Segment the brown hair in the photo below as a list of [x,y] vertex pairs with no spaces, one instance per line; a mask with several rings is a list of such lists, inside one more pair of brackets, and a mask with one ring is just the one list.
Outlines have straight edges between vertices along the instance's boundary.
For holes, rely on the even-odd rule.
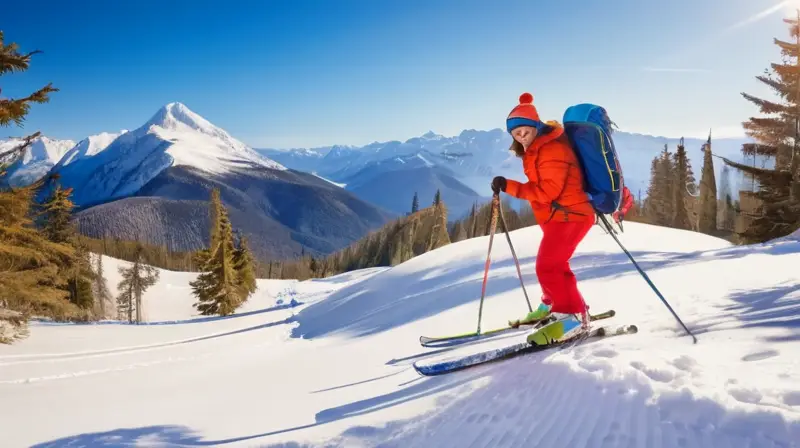
[[522,144],[512,137],[512,142],[509,151],[511,151],[516,154],[517,157],[522,158],[525,152],[525,149]]

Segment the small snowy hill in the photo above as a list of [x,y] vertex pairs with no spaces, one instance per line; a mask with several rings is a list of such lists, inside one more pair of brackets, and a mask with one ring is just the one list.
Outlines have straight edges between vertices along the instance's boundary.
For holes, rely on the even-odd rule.
[[[35,139],[22,156],[9,166],[6,181],[13,187],[28,185],[45,176],[62,158],[69,150],[75,146],[75,142],[71,140],[58,140],[42,136]],[[5,141],[0,141],[0,154],[10,150],[22,143],[22,139],[15,138]]]
[[[638,324],[639,334],[586,342],[573,347],[523,356],[438,377],[419,377],[411,362],[464,349],[425,349],[418,344],[419,335],[446,335],[475,330],[488,236],[448,245],[392,268],[375,268],[312,281],[259,281],[259,290],[240,314],[222,319],[193,318],[188,273],[162,273],[162,281],[145,296],[151,326],[33,324],[29,338],[11,346],[0,346],[0,414],[4,446],[238,446],[415,447],[419,446],[586,447],[800,447],[800,389],[797,360],[800,355],[800,275],[800,241],[790,238],[756,246],[734,247],[722,240],[696,233],[629,222],[620,238],[700,341],[694,345],[611,238],[595,226],[571,262],[592,312],[615,309],[618,315],[603,324]],[[485,330],[527,312],[508,244],[502,236],[495,241],[483,313]],[[539,293],[533,268],[541,230],[536,225],[511,234],[534,306]],[[276,307],[279,292],[294,290],[297,307]],[[114,272],[114,261],[107,259],[106,272]]]

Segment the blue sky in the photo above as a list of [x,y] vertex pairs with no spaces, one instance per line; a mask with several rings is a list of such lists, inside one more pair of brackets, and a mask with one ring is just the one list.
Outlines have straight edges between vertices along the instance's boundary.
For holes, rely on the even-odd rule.
[[98,132],[137,128],[166,103],[179,101],[249,145],[257,147],[301,147],[407,139],[431,131],[450,136],[464,129],[489,129],[504,126],[504,119],[522,91],[531,91],[543,119],[559,119],[567,105],[585,101],[603,104],[622,130],[669,136],[703,136],[713,127],[717,136],[741,133],[740,123],[757,112],[739,93],[771,94],[755,77],[781,58],[772,38],[788,39],[788,30],[781,20],[787,7],[768,13],[778,0],[572,0],[568,2],[468,0],[342,1],[99,1],[78,0],[66,2],[30,0],[4,5],[0,25],[7,42],[18,42],[23,50],[41,49],[28,72],[3,76],[0,81],[3,96],[19,97],[51,81],[60,90],[47,105],[34,105],[23,128],[0,128],[0,138],[40,131],[52,137],[77,140]]

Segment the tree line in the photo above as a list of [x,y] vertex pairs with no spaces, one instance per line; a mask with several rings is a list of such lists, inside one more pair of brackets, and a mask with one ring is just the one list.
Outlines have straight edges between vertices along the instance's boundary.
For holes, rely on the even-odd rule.
[[[796,10],[796,17],[782,19],[788,26],[791,41],[775,38],[774,43],[780,50],[783,60],[779,63],[772,63],[770,68],[756,78],[776,93],[776,100],[768,100],[743,92],[743,98],[756,106],[762,116],[750,118],[742,123],[746,133],[755,142],[743,144],[741,151],[745,157],[761,156],[767,162],[774,162],[772,167],[749,165],[713,154],[710,137],[703,147],[704,156],[700,185],[695,185],[682,143],[673,155],[665,148],[664,152],[653,160],[650,183],[642,219],[655,224],[693,230],[714,235],[727,237],[736,244],[760,243],[788,235],[800,229],[800,10]],[[754,185],[752,191],[740,191],[738,200],[732,200],[729,168],[735,169]],[[713,163],[714,156],[724,162],[718,191],[714,176]]]
[[717,236],[728,236],[734,231],[734,221],[737,210],[737,202],[732,199],[729,171],[727,165],[723,167],[720,182],[720,194],[718,194],[711,148],[711,135],[700,149],[704,155],[699,184],[695,175],[682,137],[673,153],[666,144],[660,154],[652,159],[650,179],[645,198],[641,203],[641,212],[636,216],[625,216],[629,220],[649,223],[656,225],[699,232]]
[[780,50],[783,59],[781,63],[772,63],[770,69],[755,78],[774,91],[777,99],[773,101],[756,97],[746,93],[740,94],[748,101],[755,105],[764,117],[752,117],[743,123],[744,129],[756,142],[743,145],[742,153],[747,156],[762,156],[775,162],[773,168],[760,168],[724,159],[725,163],[741,172],[758,184],[757,190],[742,195],[742,204],[746,198],[751,205],[742,209],[743,225],[737,231],[738,241],[744,243],[757,243],[788,235],[800,228],[800,10],[796,10],[796,17],[783,19],[788,26],[791,41],[775,38],[774,43]]

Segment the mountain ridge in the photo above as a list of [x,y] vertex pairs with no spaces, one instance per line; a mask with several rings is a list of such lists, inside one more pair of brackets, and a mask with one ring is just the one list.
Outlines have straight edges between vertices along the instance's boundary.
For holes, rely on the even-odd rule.
[[38,198],[43,200],[57,184],[74,189],[72,199],[76,206],[75,220],[83,234],[99,238],[122,238],[166,245],[168,249],[183,251],[200,249],[207,244],[207,206],[212,187],[221,189],[223,203],[229,210],[234,227],[250,240],[254,253],[261,259],[289,259],[303,254],[323,255],[349,245],[371,230],[379,228],[396,214],[373,206],[334,184],[311,174],[290,169],[262,155],[180,103],[169,103],[156,111],[144,124],[131,130],[84,139],[68,152],[69,156],[59,161],[50,172],[60,177],[40,191]]
[[[440,166],[449,168],[455,175],[456,180],[483,196],[489,196],[488,186],[494,176],[500,175],[519,180],[525,179],[520,162],[508,152],[511,141],[511,136],[501,128],[487,130],[465,129],[456,135],[448,137],[429,131],[421,136],[410,138],[404,141],[394,140],[337,150],[305,148],[298,150],[278,150],[258,147],[257,151],[291,168],[315,172],[335,182],[347,184],[344,188],[351,189],[350,178],[357,175],[364,176],[359,171],[365,169],[379,161],[388,160],[398,154],[428,154],[431,161]],[[649,184],[651,160],[662,151],[665,143],[673,154],[681,137],[668,137],[616,130],[612,136],[621,160],[626,183],[634,193],[644,195]],[[740,151],[742,144],[753,140],[748,137],[727,137],[716,139],[712,138],[712,150],[716,154],[737,161],[745,160]],[[707,139],[683,138],[695,176],[699,178],[702,159],[701,146]],[[715,163],[716,178],[720,180],[723,163]],[[736,187],[741,185],[741,177],[732,179]],[[731,189],[738,195],[738,188]]]

